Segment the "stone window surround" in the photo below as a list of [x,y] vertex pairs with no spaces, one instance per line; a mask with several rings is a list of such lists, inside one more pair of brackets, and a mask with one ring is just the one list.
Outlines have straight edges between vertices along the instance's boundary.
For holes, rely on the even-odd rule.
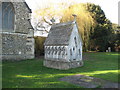
[[[11,2],[13,4],[14,10],[15,13],[14,13],[14,29],[12,30],[10,32],[9,31],[3,31],[3,30],[0,30],[0,32],[9,32],[9,33],[16,33],[16,29],[18,28],[16,27],[17,18],[18,16],[16,11],[18,8],[16,8],[18,6],[14,5],[14,3]],[[27,20],[30,20],[31,19],[31,13],[28,14],[28,17],[26,18]],[[22,32],[22,34],[27,34]],[[21,33],[21,32],[17,32],[17,33]],[[2,17],[0,17],[1,19]],[[25,18],[24,19],[25,19]],[[1,25],[2,26],[2,25]],[[29,29],[29,28],[28,28]]]
[[[9,31],[3,31],[2,29],[2,32],[15,32],[16,26],[15,24],[16,18],[14,6],[11,2],[9,2],[12,6],[13,9],[12,10],[14,9],[13,13],[14,11],[14,15],[13,20],[14,18],[13,22],[14,20],[13,25],[13,30]],[[3,19],[3,13],[2,15],[2,21]],[[3,21],[2,22],[3,24]]]

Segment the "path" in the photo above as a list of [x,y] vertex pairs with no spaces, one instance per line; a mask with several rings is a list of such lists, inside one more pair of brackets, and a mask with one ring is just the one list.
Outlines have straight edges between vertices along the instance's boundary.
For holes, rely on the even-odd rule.
[[81,86],[85,88],[98,88],[96,87],[105,88],[118,88],[119,85],[120,87],[120,84],[111,82],[109,81],[98,78],[91,77],[78,74],[77,75],[69,76],[61,78],[60,77],[60,81],[64,81],[77,85]]

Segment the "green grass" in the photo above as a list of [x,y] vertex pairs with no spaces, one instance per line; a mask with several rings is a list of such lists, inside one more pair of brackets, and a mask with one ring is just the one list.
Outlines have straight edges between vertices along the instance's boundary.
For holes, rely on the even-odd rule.
[[84,54],[87,58],[88,59],[84,61],[84,66],[82,67],[72,69],[68,70],[59,70],[48,68],[43,66],[43,60],[28,60],[16,62],[3,62],[2,66],[3,72],[3,80],[2,85],[3,83],[3,88],[79,88],[79,86],[73,85],[65,82],[59,81],[59,78],[70,75],[81,74],[96,77],[100,78],[114,82],[117,82],[118,80],[118,53],[84,53]]

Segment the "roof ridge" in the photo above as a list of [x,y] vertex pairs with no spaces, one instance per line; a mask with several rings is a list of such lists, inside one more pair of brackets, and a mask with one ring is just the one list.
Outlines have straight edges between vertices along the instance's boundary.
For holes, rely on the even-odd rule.
[[63,26],[71,24],[74,24],[76,22],[74,21],[68,21],[70,22],[65,22],[52,25],[52,27],[56,27]]

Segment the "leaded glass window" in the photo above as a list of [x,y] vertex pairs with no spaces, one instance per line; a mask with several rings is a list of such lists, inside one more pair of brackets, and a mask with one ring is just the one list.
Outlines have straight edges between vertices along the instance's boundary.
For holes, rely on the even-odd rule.
[[14,29],[14,13],[15,15],[13,4],[10,2],[3,2],[2,5],[2,28],[3,32],[12,32]]

